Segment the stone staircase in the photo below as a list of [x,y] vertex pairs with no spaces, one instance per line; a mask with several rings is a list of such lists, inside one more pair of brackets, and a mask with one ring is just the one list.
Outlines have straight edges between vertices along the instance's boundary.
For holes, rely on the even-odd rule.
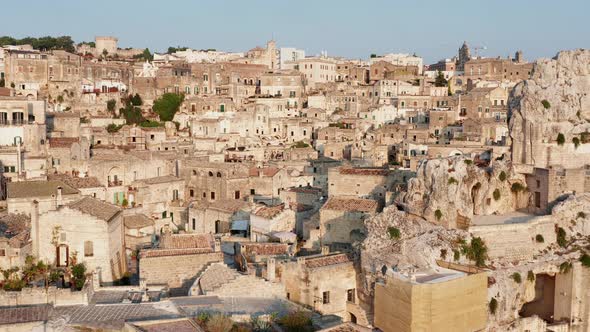
[[211,264],[202,272],[193,285],[190,290],[189,295],[216,295],[220,297],[253,297],[266,298],[285,297],[285,291],[284,286],[280,283],[270,282],[252,275],[246,274],[242,274],[235,270],[220,262],[216,262]]

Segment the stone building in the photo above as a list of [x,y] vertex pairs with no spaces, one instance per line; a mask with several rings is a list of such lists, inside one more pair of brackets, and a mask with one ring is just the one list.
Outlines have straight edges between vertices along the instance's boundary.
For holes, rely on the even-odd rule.
[[33,212],[30,202],[38,201],[38,208],[40,213],[44,213],[50,210],[54,210],[59,206],[76,200],[80,198],[80,191],[58,180],[52,180],[50,181],[34,181],[12,182],[7,184],[7,198],[6,200],[8,213],[23,213],[29,215]]
[[470,80],[506,81],[513,81],[517,82],[528,79],[531,75],[533,67],[533,63],[518,62],[512,59],[490,58],[480,58],[476,59],[472,59],[464,63],[464,75],[465,79]]
[[329,169],[328,174],[328,195],[331,197],[355,197],[370,198],[379,201],[383,206],[387,192],[391,191],[395,180],[393,173],[389,169],[385,168],[346,167],[342,167]]
[[342,245],[346,247],[356,241],[361,240],[366,232],[364,221],[377,213],[379,205],[377,201],[368,199],[352,198],[330,197],[320,210],[319,240],[323,244],[328,244],[336,246]]
[[408,276],[387,269],[385,276],[385,282],[377,283],[375,287],[374,310],[374,326],[385,332],[402,331],[475,331],[485,329],[487,321],[487,277],[485,273],[469,275],[457,271],[441,269],[437,271],[416,272]]
[[31,254],[31,239],[30,235],[31,227],[31,218],[23,213],[13,214],[11,213],[0,216],[0,269],[6,270],[13,267],[19,267],[24,266],[26,257]]
[[124,249],[124,230],[121,209],[111,204],[89,197],[85,197],[75,201],[61,205],[56,209],[40,214],[38,203],[34,201],[31,222],[32,255],[48,262],[53,262],[59,267],[69,266],[73,257],[78,262],[85,263],[89,271],[97,272],[101,282],[110,283],[121,278],[127,270],[126,257]]
[[356,272],[352,262],[347,255],[340,253],[330,253],[326,252],[323,254],[303,257],[299,257],[295,260],[283,263],[281,270],[281,281],[284,283],[288,299],[308,307],[324,315],[337,315],[344,321],[358,321],[360,317],[356,287]]
[[166,233],[161,237],[158,248],[141,250],[139,264],[139,277],[144,280],[147,285],[167,285],[170,289],[171,294],[180,295],[186,295],[196,279],[199,273],[208,265],[215,262],[221,262],[223,258],[223,254],[211,234],[174,234]]
[[590,169],[588,166],[579,168],[567,169],[557,166],[548,168],[534,168],[533,172],[526,175],[526,187],[531,192],[531,196],[532,201],[528,208],[533,212],[538,213],[545,213],[549,212],[553,205],[563,198],[570,194],[590,192]]
[[274,206],[260,206],[252,210],[250,217],[250,240],[257,242],[269,242],[269,240],[273,238],[292,243],[295,237],[296,215],[295,208],[287,204],[282,204]]
[[188,221],[186,229],[188,232],[202,234],[211,234],[230,233],[231,228],[234,221],[248,221],[250,216],[249,211],[250,209],[246,201],[235,199],[221,199],[209,202],[205,200],[197,200],[190,203],[188,210]]

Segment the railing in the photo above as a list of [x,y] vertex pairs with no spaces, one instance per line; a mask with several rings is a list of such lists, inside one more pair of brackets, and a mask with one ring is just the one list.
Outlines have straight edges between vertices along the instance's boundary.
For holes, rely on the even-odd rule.
[[116,181],[111,181],[108,183],[108,187],[120,186],[124,183],[123,182],[122,180],[114,180]]

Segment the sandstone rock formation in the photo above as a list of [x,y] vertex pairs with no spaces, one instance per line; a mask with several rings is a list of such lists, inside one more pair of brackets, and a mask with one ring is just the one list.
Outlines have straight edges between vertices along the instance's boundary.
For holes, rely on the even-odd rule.
[[[528,193],[521,189],[525,186],[524,177],[514,172],[510,162],[505,160],[492,160],[491,165],[483,167],[475,165],[473,161],[462,156],[456,156],[443,159],[437,159],[425,160],[418,168],[416,178],[410,179],[407,192],[400,195],[399,201],[409,213],[422,217],[431,222],[442,225],[448,228],[466,228],[474,215],[485,215],[506,213],[526,206],[528,199]],[[517,191],[512,188],[515,183],[519,186]]]
[[[509,100],[510,121],[509,126],[512,143],[512,159],[515,164],[524,164],[545,168],[552,165],[568,168],[576,168],[590,163],[590,144],[584,144],[590,137],[582,133],[590,132],[590,78],[590,50],[561,51],[554,59],[541,59],[536,62],[531,79],[519,83],[514,89]],[[557,143],[559,135],[563,135],[563,144]],[[575,138],[579,140],[579,144],[574,144]]]

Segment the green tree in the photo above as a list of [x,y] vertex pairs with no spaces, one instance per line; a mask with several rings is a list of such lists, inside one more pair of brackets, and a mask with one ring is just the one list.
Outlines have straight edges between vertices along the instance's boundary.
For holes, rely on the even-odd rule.
[[145,48],[142,53],[134,55],[133,58],[140,60],[148,61],[152,61],[153,60],[153,56],[150,51],[149,48]]
[[112,113],[114,113],[116,105],[116,100],[112,99],[111,99],[107,101],[107,110]]
[[487,256],[488,249],[484,241],[479,237],[475,237],[471,239],[470,245],[463,248],[465,252],[467,258],[474,262],[476,266],[481,267],[485,266],[485,260],[487,259],[488,255]]
[[130,101],[133,106],[141,106],[143,103],[141,98],[139,94],[136,93],[135,95],[131,97]]
[[167,54],[171,54],[176,52],[179,51],[184,51],[188,49],[188,47],[182,47],[178,46],[176,47],[168,47],[167,52]]
[[159,115],[161,121],[172,121],[176,112],[178,111],[184,99],[184,95],[179,95],[171,93],[166,93],[160,98],[155,101],[153,107],[153,111]]
[[438,87],[443,87],[447,86],[448,82],[446,78],[445,80],[444,74],[440,71],[438,71],[435,80],[435,86]]

